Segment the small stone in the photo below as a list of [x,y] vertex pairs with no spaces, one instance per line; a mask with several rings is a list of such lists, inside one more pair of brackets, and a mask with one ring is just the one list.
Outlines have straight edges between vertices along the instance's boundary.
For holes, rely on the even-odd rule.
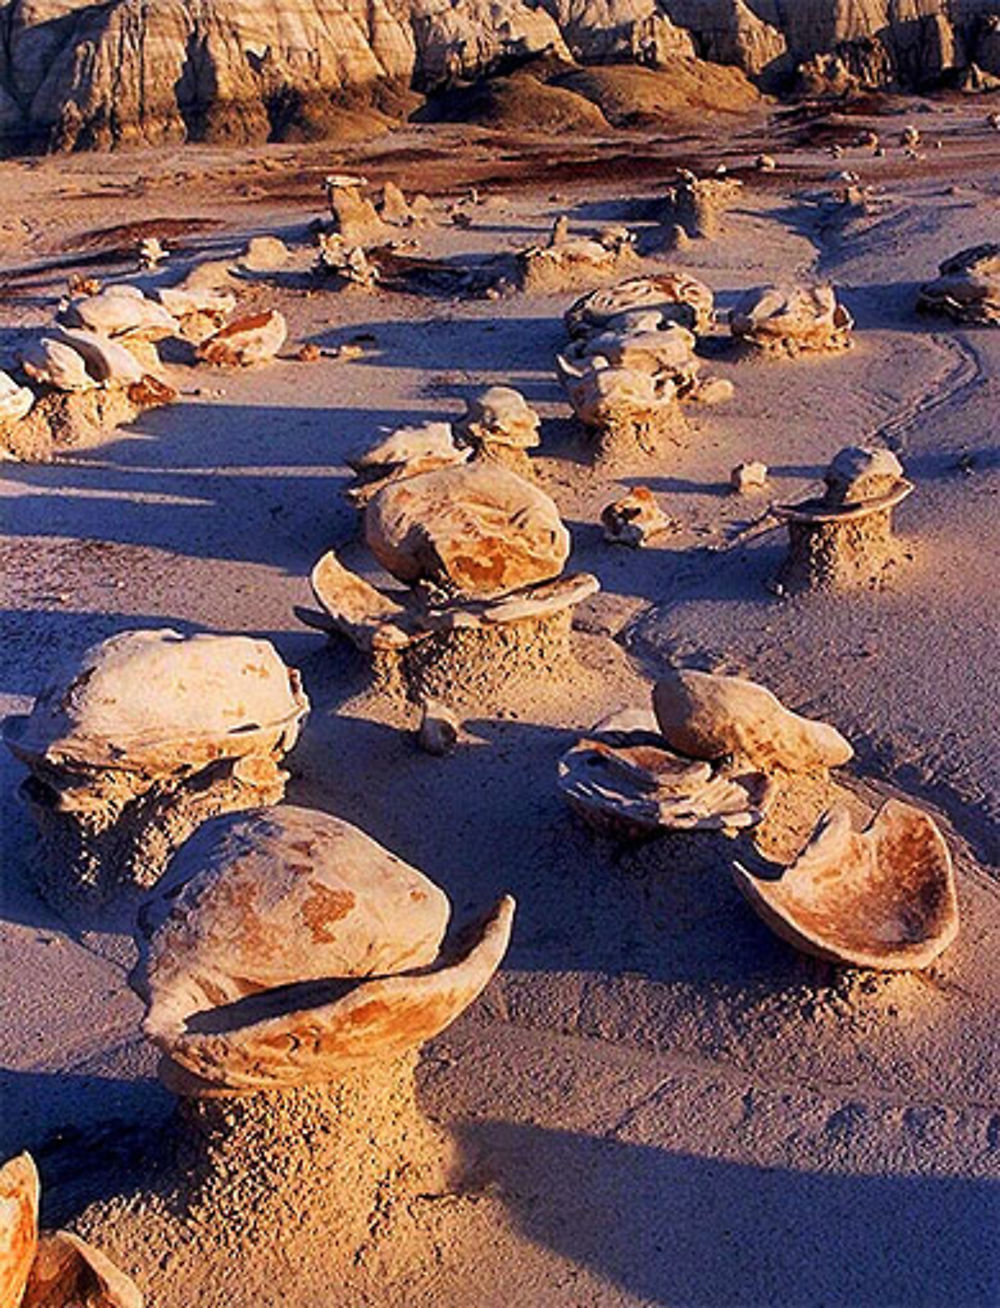
[[755,460],[738,464],[730,473],[730,487],[735,493],[746,494],[766,487],[769,469],[765,463]]
[[644,486],[636,486],[628,495],[610,504],[603,509],[601,516],[604,538],[608,543],[625,545],[637,548],[644,546],[654,537],[668,530],[674,525],[657,503],[651,490]]
[[729,379],[717,377],[711,377],[703,380],[693,387],[687,397],[693,401],[710,406],[729,402],[735,396],[735,386]]
[[266,235],[251,238],[240,261],[243,268],[256,272],[274,271],[284,266],[290,258],[290,251],[283,241],[278,238]]
[[456,746],[460,728],[458,720],[448,707],[434,699],[426,699],[422,705],[420,726],[417,735],[417,742],[422,751],[437,757],[443,757],[453,752]]
[[343,362],[352,361],[362,358],[365,352],[361,345],[353,343],[346,343],[339,346],[333,353],[333,357],[338,360]]
[[322,356],[322,350],[314,342],[306,342],[299,347],[295,356],[298,361],[307,363],[319,360]]

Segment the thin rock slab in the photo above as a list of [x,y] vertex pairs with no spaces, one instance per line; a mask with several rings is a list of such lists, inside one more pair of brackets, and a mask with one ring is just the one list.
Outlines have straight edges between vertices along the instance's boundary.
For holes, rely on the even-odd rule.
[[349,823],[318,811],[282,806],[209,822],[179,850],[163,880],[140,914],[140,963],[131,981],[148,1006],[143,1030],[165,1057],[164,1077],[187,1094],[240,1093],[334,1081],[351,1068],[389,1062],[415,1049],[449,1025],[484,990],[507,950],[515,903],[508,895],[461,942],[446,948],[444,938],[450,912],[447,897],[433,882]]
[[852,746],[833,726],[798,715],[787,708],[766,688],[745,678],[674,668],[654,684],[653,707],[660,730],[671,747],[689,757],[711,761],[733,756],[762,771],[802,772],[844,765],[854,756]]
[[287,777],[279,763],[294,743],[309,705],[295,671],[286,667],[268,642],[243,637],[185,636],[168,630],[126,632],[90,648],[79,662],[55,674],[28,715],[8,718],[2,735],[7,746],[30,770],[20,789],[41,838],[40,889],[60,907],[97,906],[123,888],[155,882],[174,849],[203,821],[216,814],[280,800]]
[[356,472],[356,482],[345,491],[348,501],[362,510],[382,488],[390,483],[436,470],[469,462],[473,454],[471,447],[460,447],[456,442],[451,424],[444,421],[429,421],[421,424],[398,428],[372,446],[348,457],[347,462]]
[[736,830],[754,826],[764,818],[774,793],[774,783],[764,774],[687,758],[672,751],[658,731],[652,711],[630,711],[617,714],[603,721],[562,756],[559,763],[559,790],[572,809],[599,833],[627,840],[641,839],[669,830]]
[[764,922],[780,937],[804,952],[835,962],[883,970],[926,969],[954,941],[960,923],[950,851],[931,816],[909,804],[890,799],[863,832],[854,832],[848,810],[834,809],[823,818],[806,847],[791,866],[758,874],[737,863],[732,864],[735,883]]
[[568,332],[575,339],[583,338],[618,325],[623,316],[638,311],[657,311],[665,321],[674,321],[698,335],[705,334],[711,327],[714,315],[714,294],[707,285],[685,272],[673,271],[647,276],[633,277],[607,288],[600,288],[581,297],[564,313],[564,322]]

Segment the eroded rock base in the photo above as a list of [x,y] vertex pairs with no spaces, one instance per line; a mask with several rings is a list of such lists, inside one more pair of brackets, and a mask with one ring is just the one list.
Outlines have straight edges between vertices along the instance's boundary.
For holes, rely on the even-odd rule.
[[402,651],[376,651],[374,662],[376,690],[418,702],[430,697],[452,705],[465,704],[486,708],[504,704],[513,689],[537,681],[565,677],[575,666],[571,637],[572,611],[568,608],[562,612],[505,623],[458,629],[434,634]]
[[42,396],[25,417],[13,422],[0,422],[0,459],[31,462],[49,462],[63,450],[85,446],[106,438],[113,430],[136,420],[144,410],[169,403],[176,399],[176,391],[148,377],[147,382],[127,389],[115,388],[66,393],[50,392]]
[[661,457],[672,443],[683,437],[688,431],[686,420],[678,405],[670,405],[663,409],[620,416],[607,420],[598,428],[589,429],[588,434],[594,464],[605,469],[623,468],[635,465],[648,465],[649,459]]
[[865,589],[883,584],[886,574],[903,556],[902,548],[892,532],[891,508],[841,523],[791,521],[787,524],[789,533],[789,550],[775,580],[786,593],[800,593],[808,591]]
[[37,886],[44,899],[62,913],[96,909],[121,892],[152,886],[158,880],[175,850],[206,820],[222,814],[280,802],[284,794],[286,775],[271,757],[221,761],[185,778],[161,778],[150,784],[147,778],[121,771],[103,774],[97,803],[86,809],[58,809],[59,791],[36,775],[28,778],[21,792],[31,808],[41,846]]

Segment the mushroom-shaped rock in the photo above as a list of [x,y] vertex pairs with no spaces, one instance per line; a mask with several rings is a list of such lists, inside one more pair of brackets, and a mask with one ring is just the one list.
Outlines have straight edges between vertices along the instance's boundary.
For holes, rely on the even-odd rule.
[[37,1171],[31,1156],[25,1153],[13,1158],[0,1167],[0,1303],[6,1308],[16,1308],[21,1302],[35,1256],[38,1239],[39,1182]]
[[493,597],[558,576],[569,556],[570,538],[553,501],[535,486],[502,467],[475,462],[468,465],[434,471],[386,485],[369,503],[365,517],[365,537],[377,560],[393,575],[408,584],[425,579],[451,594],[478,599]]
[[104,288],[98,294],[75,299],[60,313],[60,320],[67,326],[80,328],[106,336],[149,341],[154,341],[175,335],[178,329],[177,321],[164,306],[149,298],[138,288],[127,284],[114,284]]
[[1000,326],[1000,243],[985,243],[962,251],[940,264],[940,278],[921,286],[917,307],[924,312],[944,314],[959,323]]
[[684,419],[678,402],[676,386],[670,378],[657,378],[648,373],[625,368],[608,366],[602,357],[580,371],[563,358],[558,360],[562,382],[577,418],[592,435],[598,459],[614,462],[658,453],[665,439],[684,429]]
[[38,1233],[39,1179],[33,1159],[26,1152],[0,1167],[0,1303],[5,1308],[136,1308],[142,1308],[142,1296],[132,1281],[115,1267],[103,1254],[75,1235],[64,1231]]
[[609,543],[640,547],[648,543],[655,537],[671,529],[675,525],[659,506],[651,490],[644,486],[635,486],[627,495],[609,504],[602,510],[601,519],[604,537]]
[[559,790],[572,808],[597,831],[626,839],[639,838],[665,830],[733,830],[752,826],[762,821],[773,795],[773,782],[761,772],[684,757],[673,751],[658,731],[654,715],[647,711],[626,711],[603,721],[562,756],[559,765]]
[[208,823],[178,852],[156,894],[141,912],[141,960],[133,982],[148,1004],[144,1030],[166,1057],[164,1076],[187,1093],[240,1092],[332,1081],[350,1068],[394,1059],[441,1032],[478,996],[499,966],[508,943],[515,904],[505,896],[469,941],[453,951],[441,949],[450,912],[446,896],[430,880],[349,823],[323,813],[283,806]]
[[733,867],[736,883],[756,912],[779,936],[801,950],[821,958],[862,967],[890,970],[925,968],[955,939],[959,918],[950,853],[941,832],[928,814],[906,803],[890,799],[863,832],[855,833],[847,809],[836,809],[824,817],[798,859],[776,877],[756,875],[738,863]]
[[623,316],[638,311],[657,311],[665,321],[674,321],[699,335],[710,329],[714,311],[714,295],[709,287],[689,274],[682,272],[668,272],[655,275],[632,277],[614,286],[593,291],[577,300],[565,313],[564,321],[571,337],[585,337],[618,325]]
[[198,358],[214,366],[235,367],[247,367],[271,361],[286,341],[288,330],[284,316],[278,310],[268,310],[237,318],[201,342],[197,350]]
[[794,504],[773,506],[775,514],[786,523],[789,534],[789,548],[776,581],[785,592],[866,587],[878,584],[887,570],[901,554],[892,529],[892,512],[914,489],[895,455],[890,450],[848,446],[835,457],[824,476],[825,495]]
[[22,790],[31,807],[52,864],[45,887],[59,898],[103,898],[127,881],[151,884],[173,850],[206,816],[280,800],[286,777],[278,763],[294,743],[308,704],[295,671],[286,667],[268,642],[241,636],[183,635],[169,629],[125,632],[90,648],[79,662],[57,674],[39,696],[29,715],[9,718],[4,727],[4,742],[31,770]]
[[0,370],[0,423],[15,423],[28,414],[34,404],[35,396],[30,388],[18,385],[6,372]]
[[492,386],[467,401],[466,414],[456,426],[458,435],[472,445],[501,445],[524,450],[536,447],[539,443],[538,429],[541,420],[518,390],[504,386]]
[[685,669],[671,669],[653,688],[653,705],[660,731],[672,748],[692,758],[717,761],[732,755],[767,773],[777,768],[791,773],[843,765],[854,755],[851,746],[835,727],[791,712],[767,688],[746,679]]
[[793,356],[801,352],[838,351],[850,347],[853,318],[838,301],[833,288],[827,285],[801,286],[771,286],[745,293],[732,310],[730,324],[733,337],[747,345],[768,353],[785,353]]

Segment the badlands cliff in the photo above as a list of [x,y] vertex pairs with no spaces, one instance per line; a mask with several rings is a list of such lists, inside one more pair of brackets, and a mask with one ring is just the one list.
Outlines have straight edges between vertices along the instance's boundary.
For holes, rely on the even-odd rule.
[[545,54],[563,63],[634,63],[661,70],[701,68],[697,61],[734,66],[765,87],[800,71],[835,85],[921,86],[975,66],[1000,75],[1000,0],[273,0],[98,0],[8,0],[0,5],[0,145],[6,150],[84,148],[185,141],[250,141],[339,134],[358,108],[398,117],[411,112],[426,94]]

